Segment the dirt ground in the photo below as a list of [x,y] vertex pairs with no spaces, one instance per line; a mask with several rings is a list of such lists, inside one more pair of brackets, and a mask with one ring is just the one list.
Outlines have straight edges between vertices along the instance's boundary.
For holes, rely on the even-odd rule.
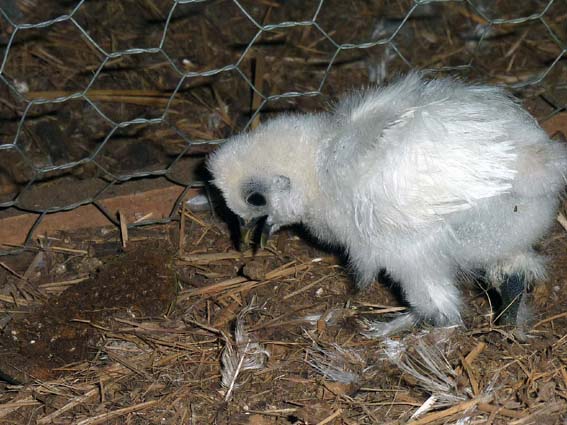
[[[3,330],[3,339],[1,345],[17,352],[18,356],[13,359],[4,358],[7,370],[14,369],[15,380],[28,382],[32,379],[46,379],[54,377],[65,371],[58,368],[91,358],[97,342],[96,329],[88,324],[106,327],[122,315],[127,319],[159,316],[166,313],[175,296],[173,272],[169,266],[171,259],[164,247],[148,245],[142,249],[137,249],[122,256],[108,259],[105,264],[95,257],[88,258],[83,268],[100,265],[93,279],[82,279],[67,288],[57,297],[47,300],[29,311],[19,320],[11,321]],[[46,257],[42,252],[35,257]]]
[[[563,424],[567,415],[567,290],[567,237],[559,223],[539,248],[550,257],[550,276],[530,293],[535,313],[526,337],[494,324],[490,296],[477,284],[465,286],[465,327],[453,329],[418,328],[382,341],[364,336],[370,320],[387,320],[403,310],[386,277],[366,291],[356,294],[340,258],[315,246],[299,231],[282,231],[260,252],[237,251],[226,222],[208,213],[180,213],[173,204],[173,221],[167,225],[134,227],[124,248],[119,228],[109,227],[33,236],[25,247],[2,247],[0,259],[0,423],[13,424],[298,424]],[[85,2],[73,18],[48,27],[17,31],[0,15],[0,59],[11,43],[0,81],[0,145],[16,144],[0,151],[0,203],[16,203],[0,210],[0,218],[25,211],[61,210],[106,194],[157,187],[157,179],[137,178],[150,173],[184,188],[200,177],[200,163],[215,143],[279,112],[325,110],[343,92],[417,68],[497,84],[506,84],[558,141],[567,135],[565,54],[567,5],[560,0],[438,2],[418,5],[406,0],[326,0],[319,12],[316,25],[275,28],[263,32],[249,45],[258,30],[231,0],[179,3],[171,18],[161,52],[108,57],[111,52],[158,45],[172,4],[150,0]],[[319,7],[319,1],[240,1],[258,24],[310,20]],[[70,12],[73,1],[0,0],[0,6],[17,23],[34,23]],[[54,99],[86,89],[86,97],[29,106],[29,99]],[[361,48],[348,45],[392,37],[392,43]],[[534,15],[524,22],[487,25],[490,19],[512,19]],[[239,68],[217,73],[207,72],[239,61]],[[272,96],[305,91],[319,96]],[[80,34],[79,24],[105,53]],[[124,120],[161,118],[123,125]],[[19,86],[25,100],[5,83]],[[31,165],[47,170],[37,175]]]
[[[403,310],[385,281],[361,293],[353,293],[349,277],[337,257],[307,243],[293,232],[283,231],[255,256],[249,251],[234,251],[227,225],[205,213],[187,215],[182,244],[178,241],[179,224],[138,230],[123,253],[118,232],[108,229],[49,239],[41,248],[2,260],[4,336],[0,342],[4,380],[0,397],[1,423],[225,423],[229,424],[404,423],[433,395],[437,398],[416,423],[451,423],[467,417],[467,423],[561,423],[567,411],[567,387],[565,333],[567,238],[559,224],[540,248],[551,257],[551,277],[533,290],[534,318],[526,340],[517,338],[512,329],[494,326],[489,297],[478,285],[466,286],[467,309],[464,329],[432,329],[425,326],[383,341],[364,337],[365,320],[387,320],[390,314]],[[230,366],[241,363],[241,370],[235,376]]]

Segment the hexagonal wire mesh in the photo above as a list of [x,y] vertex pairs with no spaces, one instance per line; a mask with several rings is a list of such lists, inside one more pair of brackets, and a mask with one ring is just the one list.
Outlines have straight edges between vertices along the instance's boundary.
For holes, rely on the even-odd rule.
[[[23,211],[38,215],[30,227],[26,244],[30,243],[37,227],[47,214],[74,209],[85,204],[94,204],[116,225],[116,218],[99,202],[113,187],[133,182],[166,179],[186,189],[201,184],[194,171],[199,158],[224,139],[257,124],[258,118],[287,110],[318,110],[348,88],[384,81],[411,68],[459,74],[465,78],[506,85],[525,100],[530,110],[542,121],[565,108],[567,6],[563,0],[348,0],[277,0],[272,1],[214,0],[107,0],[103,2],[51,0],[0,0],[0,215]],[[180,197],[171,207],[171,215],[163,220],[144,219],[130,226],[173,220]],[[10,246],[0,254],[15,252]]]

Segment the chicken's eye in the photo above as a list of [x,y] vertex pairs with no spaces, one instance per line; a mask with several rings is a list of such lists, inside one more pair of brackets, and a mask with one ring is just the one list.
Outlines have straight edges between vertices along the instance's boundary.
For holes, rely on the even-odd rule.
[[261,193],[257,192],[253,192],[246,198],[246,202],[250,205],[258,207],[263,206],[265,206],[267,202],[265,198]]

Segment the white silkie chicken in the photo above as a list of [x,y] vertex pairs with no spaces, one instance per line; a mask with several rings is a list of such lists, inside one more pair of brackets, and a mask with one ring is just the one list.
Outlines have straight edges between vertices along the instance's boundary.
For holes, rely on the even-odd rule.
[[484,271],[490,283],[501,292],[504,323],[516,323],[522,292],[529,284],[545,275],[544,260],[531,248],[548,230],[554,221],[567,169],[567,150],[564,145],[550,140],[531,115],[500,88],[467,84],[451,79],[425,80],[418,74],[412,73],[387,86],[358,92],[339,102],[332,112],[315,114],[287,114],[271,120],[251,132],[233,137],[209,158],[208,166],[230,209],[245,221],[255,223],[265,216],[264,229],[268,234],[286,225],[301,223],[323,242],[344,248],[356,277],[356,287],[366,288],[383,268],[399,284],[412,311],[383,326],[379,333],[386,334],[425,320],[441,326],[461,323],[461,298],[456,281],[459,272]]

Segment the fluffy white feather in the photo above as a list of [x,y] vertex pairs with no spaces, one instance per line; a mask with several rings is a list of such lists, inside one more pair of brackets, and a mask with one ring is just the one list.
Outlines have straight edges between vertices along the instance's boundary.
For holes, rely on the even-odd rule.
[[306,362],[320,374],[327,379],[345,384],[358,384],[366,368],[366,362],[356,349],[349,348],[345,348],[335,343],[324,346],[314,342],[312,348],[306,350]]
[[234,333],[234,344],[229,337],[222,333],[225,342],[225,346],[221,356],[222,369],[221,370],[222,386],[226,388],[225,401],[231,398],[233,391],[241,385],[237,381],[241,374],[246,371],[255,370],[264,368],[271,353],[264,346],[253,340],[253,338],[245,328],[244,317],[258,308],[253,300],[250,304],[243,309],[237,316]]
[[434,396],[435,400],[432,404],[438,407],[455,404],[473,396],[471,388],[459,385],[457,379],[458,375],[457,371],[451,364],[446,356],[454,350],[450,345],[451,336],[455,328],[446,328],[431,332],[429,331],[407,336],[400,340],[386,339],[384,351],[386,358],[416,380],[418,385],[428,393]]
[[426,80],[413,73],[388,86],[370,89],[347,96],[332,112],[308,115],[283,115],[248,133],[235,136],[209,158],[209,167],[230,208],[245,220],[267,215],[267,225],[275,228],[301,222],[324,243],[343,247],[348,254],[360,287],[365,287],[373,281],[380,269],[385,268],[400,285],[414,311],[400,320],[407,324],[415,323],[415,319],[427,319],[438,325],[460,324],[461,300],[455,277],[459,271],[485,269],[498,288],[503,275],[520,273],[527,279],[543,276],[544,265],[531,246],[546,233],[554,220],[567,168],[567,152],[564,145],[551,141],[537,123],[514,99],[499,88],[466,84],[452,79]]

